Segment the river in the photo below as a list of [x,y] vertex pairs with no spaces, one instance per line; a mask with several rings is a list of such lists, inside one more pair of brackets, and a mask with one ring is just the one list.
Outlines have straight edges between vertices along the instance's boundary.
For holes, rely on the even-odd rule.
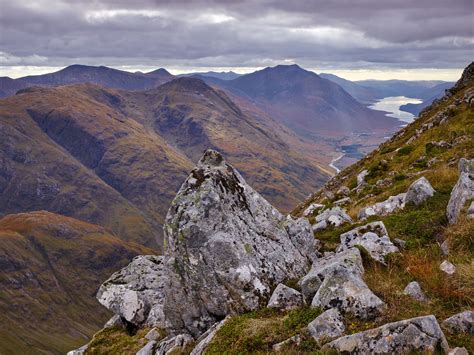
[[388,112],[386,116],[397,118],[402,121],[410,123],[414,120],[415,116],[411,113],[399,110],[400,106],[410,103],[414,104],[418,104],[422,102],[422,100],[414,98],[410,98],[403,96],[398,96],[394,97],[385,97],[368,107],[375,110],[379,110]]

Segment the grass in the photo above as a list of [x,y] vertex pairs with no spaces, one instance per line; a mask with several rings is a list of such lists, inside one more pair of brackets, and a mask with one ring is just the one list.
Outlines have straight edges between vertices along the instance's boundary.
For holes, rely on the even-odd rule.
[[110,328],[104,329],[95,334],[88,347],[86,354],[87,355],[118,354],[134,354],[144,346],[146,345],[147,341],[144,337],[151,328],[143,328],[133,335],[128,334],[125,329],[117,327],[112,327]]

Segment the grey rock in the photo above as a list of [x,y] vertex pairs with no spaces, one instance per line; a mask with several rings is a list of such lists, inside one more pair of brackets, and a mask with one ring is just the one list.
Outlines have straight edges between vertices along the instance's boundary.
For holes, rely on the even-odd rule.
[[466,348],[462,347],[455,347],[457,348],[451,349],[449,350],[448,355],[469,355],[469,354]]
[[298,335],[297,335],[278,343],[273,345],[273,351],[278,352],[282,351],[284,350],[286,346],[288,346],[292,344],[300,345],[300,344],[302,340],[300,336]]
[[467,310],[460,313],[454,315],[450,317],[443,321],[442,325],[451,331],[457,333],[465,333],[469,334],[474,335],[474,311]]
[[267,307],[276,309],[281,310],[289,310],[297,308],[303,306],[303,298],[301,293],[296,290],[285,285],[280,283],[276,288],[273,293],[268,303]]
[[418,282],[414,281],[411,281],[406,287],[403,292],[403,294],[407,295],[413,298],[418,301],[425,302],[429,301],[428,300],[428,299],[422,290],[421,287]]
[[405,241],[401,239],[396,238],[394,239],[393,240],[393,244],[399,248],[399,250],[404,250],[406,247],[406,241]]
[[440,270],[444,272],[449,275],[453,275],[456,271],[456,266],[449,262],[450,261],[444,260],[440,265]]
[[435,191],[429,182],[425,177],[421,177],[410,185],[409,189],[407,191],[405,198],[405,204],[412,203],[415,205],[419,205],[434,195]]
[[456,223],[459,218],[461,212],[467,203],[474,199],[474,159],[470,160],[462,158],[459,162],[459,167],[460,175],[458,180],[451,193],[450,199],[447,208],[447,215],[448,219],[451,224]]
[[359,186],[365,183],[365,178],[368,174],[369,173],[368,170],[362,170],[357,176],[357,185]]
[[315,203],[312,203],[304,210],[303,215],[305,217],[313,215],[314,212],[322,209],[325,207],[324,205]]
[[161,334],[158,328],[153,328],[145,335],[145,339],[152,341],[153,340],[158,340],[161,336]]
[[191,352],[190,355],[199,355],[203,354],[209,345],[212,341],[217,332],[230,318],[230,316],[228,316],[223,320],[221,321],[216,323],[198,338],[197,343],[198,343]]
[[326,229],[328,226],[328,224],[326,220],[323,220],[317,223],[312,226],[312,230],[315,232]]
[[381,327],[350,335],[339,338],[323,346],[322,351],[327,351],[334,350],[340,353],[363,354],[396,354],[417,352],[426,353],[435,353],[441,349],[443,352],[447,353],[449,348],[445,337],[435,317],[431,315],[386,324]]
[[469,207],[467,212],[467,216],[469,219],[473,219],[474,217],[474,201],[472,201]]
[[444,241],[444,242],[440,244],[440,248],[442,253],[444,256],[448,256],[449,254],[449,245],[447,240]]
[[157,342],[155,340],[151,340],[142,348],[135,354],[138,355],[153,355],[157,346]]
[[324,312],[311,322],[308,326],[308,332],[319,345],[321,345],[331,340],[339,337],[343,335],[345,328],[342,315],[340,313],[335,307]]
[[390,214],[405,207],[405,201],[406,193],[402,193],[395,196],[391,196],[386,200],[367,207],[363,208],[359,211],[358,217],[361,221],[371,216],[385,216]]
[[347,204],[351,202],[351,198],[347,197],[340,199],[334,202],[334,205],[337,206],[342,206]]
[[375,295],[368,287],[359,275],[355,275],[347,270],[340,269],[332,273],[331,277],[326,277],[319,288],[314,297],[311,304],[312,307],[320,307],[323,309],[337,308],[343,312],[352,314],[363,319],[373,319],[382,312],[385,307],[384,302]]
[[158,344],[156,348],[156,355],[163,355],[172,353],[183,349],[194,341],[193,337],[188,334],[183,333],[185,334],[171,335],[167,337],[160,342]]
[[306,301],[309,305],[325,278],[333,276],[331,275],[338,270],[345,270],[357,276],[361,277],[364,272],[361,255],[359,250],[355,248],[352,248],[336,254],[331,254],[314,262],[309,273],[302,278],[299,282],[303,296]]
[[327,224],[327,226],[331,225],[337,227],[345,223],[352,223],[352,220],[348,214],[344,210],[339,207],[333,207],[333,208],[325,210],[316,216],[316,222],[320,222],[325,221]]
[[338,195],[348,196],[350,192],[350,189],[346,186],[341,186],[337,192],[337,196]]
[[104,329],[108,328],[117,327],[121,328],[125,327],[125,324],[122,319],[119,315],[115,315],[109,319],[105,324],[103,327]]
[[380,221],[376,222],[373,222],[363,226],[354,229],[340,235],[341,242],[337,250],[340,251],[356,246],[361,246],[367,251],[372,258],[384,264],[385,264],[385,257],[389,254],[399,252],[399,249],[391,242],[384,224]]
[[67,355],[84,355],[88,348],[89,343],[77,349],[67,352]]

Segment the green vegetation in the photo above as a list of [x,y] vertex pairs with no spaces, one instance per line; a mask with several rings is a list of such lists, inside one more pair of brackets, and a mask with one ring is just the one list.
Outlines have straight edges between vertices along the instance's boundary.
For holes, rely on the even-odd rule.
[[104,329],[95,334],[88,347],[86,354],[89,355],[116,354],[134,354],[144,346],[145,346],[147,341],[144,337],[150,329],[146,328],[140,329],[136,334],[132,335],[128,334],[126,330],[116,327]]

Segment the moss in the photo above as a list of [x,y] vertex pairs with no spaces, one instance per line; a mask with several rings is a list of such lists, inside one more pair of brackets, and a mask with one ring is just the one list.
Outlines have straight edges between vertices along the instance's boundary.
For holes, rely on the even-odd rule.
[[254,250],[252,246],[250,244],[246,243],[244,246],[244,248],[247,254],[253,254]]
[[415,147],[411,145],[409,145],[401,148],[397,151],[397,155],[400,156],[404,156],[408,155],[415,150]]

